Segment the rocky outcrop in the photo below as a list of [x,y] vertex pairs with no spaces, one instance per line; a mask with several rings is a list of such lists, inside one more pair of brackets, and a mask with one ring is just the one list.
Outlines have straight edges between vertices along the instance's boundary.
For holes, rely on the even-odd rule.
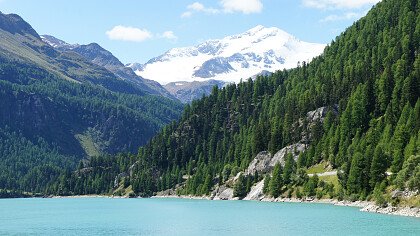
[[307,145],[300,143],[295,144],[291,145],[285,147],[279,151],[273,156],[269,152],[265,151],[259,153],[251,162],[248,167],[244,172],[245,175],[251,175],[258,171],[259,174],[263,174],[271,172],[271,171],[277,163],[280,163],[283,167],[285,163],[285,158],[288,153],[292,153],[292,154],[296,162],[300,153],[306,151]]
[[271,160],[269,166],[273,168],[277,163],[280,163],[284,167],[286,154],[290,153],[292,154],[295,161],[297,161],[297,159],[300,153],[305,151],[307,147],[307,145],[302,143],[295,143],[297,144],[290,145],[286,147],[285,147],[276,153]]
[[222,185],[222,186],[215,187],[217,188],[212,192],[212,199],[215,200],[233,200],[235,199],[233,195],[233,189]]
[[129,174],[125,172],[119,174],[115,177],[114,182],[114,188],[118,188],[119,186],[120,181],[121,179],[126,177],[130,175]]
[[243,200],[260,200],[264,197],[263,190],[264,184],[264,180],[262,180],[259,182],[251,188],[250,192],[247,195]]
[[265,151],[261,152],[252,160],[252,161],[249,165],[244,174],[247,175],[253,174],[257,171],[259,173],[266,173],[270,171],[271,170],[269,167],[272,157],[272,156],[269,152]]
[[307,120],[310,122],[308,123],[313,123],[319,120],[319,121],[323,122],[329,111],[331,111],[334,115],[338,115],[338,105],[335,105],[331,107],[321,107],[315,110],[311,111],[307,113]]

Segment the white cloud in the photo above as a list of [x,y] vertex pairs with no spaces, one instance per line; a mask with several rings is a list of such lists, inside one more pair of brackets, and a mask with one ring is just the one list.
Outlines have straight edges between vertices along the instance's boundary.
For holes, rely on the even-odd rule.
[[203,4],[202,4],[198,2],[194,2],[194,3],[187,6],[187,9],[195,11],[202,11],[206,9]]
[[133,27],[119,25],[114,27],[110,30],[106,32],[106,36],[107,35],[109,39],[114,40],[128,41],[137,42],[141,42],[151,38],[154,36],[148,30],[142,29],[137,28]]
[[213,8],[211,8],[205,7],[202,3],[196,2],[193,3],[187,6],[187,10],[189,10],[185,12],[180,16],[183,18],[187,18],[192,16],[194,12],[203,12],[209,14],[216,14],[220,13],[220,10]]
[[215,8],[207,7],[199,2],[195,2],[187,6],[187,11],[181,14],[181,18],[187,18],[191,17],[194,13],[199,12],[210,14],[230,13],[239,12],[244,14],[259,13],[262,11],[263,7],[262,0],[220,0],[219,3],[222,8]]
[[302,0],[303,5],[307,7],[315,8],[320,9],[352,9],[359,8],[363,7],[367,5],[372,5],[377,3],[381,0]]
[[262,11],[263,7],[261,0],[221,0],[220,2],[225,12],[241,12],[245,14],[255,13],[259,13]]
[[192,16],[192,12],[188,11],[187,11],[183,13],[182,12],[181,18],[188,18]]
[[176,41],[178,38],[173,31],[166,31],[161,34],[154,34],[149,31],[145,29],[141,29],[133,27],[119,25],[114,27],[110,30],[106,32],[106,36],[107,35],[109,39],[114,40],[126,41],[137,42],[142,42],[146,40],[154,38],[158,39],[159,38],[171,40]]
[[330,15],[319,21],[322,22],[329,22],[345,20],[349,20],[356,19],[360,18],[366,14],[362,13],[352,12],[348,12],[342,15]]
[[173,31],[166,31],[159,37],[172,40],[177,40],[178,38],[174,33]]

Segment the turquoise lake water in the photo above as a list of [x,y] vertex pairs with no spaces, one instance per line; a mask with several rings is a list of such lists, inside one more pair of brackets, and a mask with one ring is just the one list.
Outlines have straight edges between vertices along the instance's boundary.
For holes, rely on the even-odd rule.
[[63,199],[0,199],[0,235],[128,235],[284,235],[420,235],[420,219],[360,212],[358,208],[333,206],[326,204],[285,203],[274,203],[243,201],[218,201],[171,199],[119,199],[97,198],[67,198]]

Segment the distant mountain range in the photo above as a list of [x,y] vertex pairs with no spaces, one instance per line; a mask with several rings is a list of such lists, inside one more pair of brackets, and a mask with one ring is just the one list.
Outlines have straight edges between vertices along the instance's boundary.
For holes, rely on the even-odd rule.
[[210,94],[213,86],[223,87],[226,83],[238,82],[242,79],[254,78],[258,75],[268,75],[279,69],[296,67],[300,61],[308,61],[321,53],[325,45],[319,44],[302,42],[293,36],[277,28],[266,28],[262,26],[258,26],[242,34],[226,37],[220,40],[209,40],[197,46],[171,49],[165,54],[150,60],[145,64],[131,63],[124,66],[113,54],[94,42],[87,45],[71,44],[49,35],[41,35],[42,40],[57,50],[63,52],[74,52],[84,57],[93,63],[105,68],[123,80],[131,82],[148,93],[160,95],[170,98],[179,100],[184,103],[189,103],[194,100]]
[[164,54],[149,60],[146,64],[132,63],[126,65],[134,70],[136,74],[142,77],[155,80],[164,85],[173,82],[177,82],[181,81],[186,82],[213,80],[221,80],[227,82],[239,82],[241,78],[245,80],[263,71],[272,72],[282,69],[295,68],[299,62],[308,61],[321,54],[326,45],[322,44],[304,42],[278,28],[267,28],[260,25],[241,34],[226,37],[222,39],[213,40],[209,40],[196,46],[171,49]]
[[93,63],[100,66],[105,68],[117,76],[122,79],[130,82],[142,89],[146,92],[151,94],[160,95],[170,98],[174,99],[174,97],[169,93],[158,83],[154,81],[145,79],[137,75],[130,69],[124,66],[124,64],[110,52],[106,50],[96,43],[92,43],[87,45],[70,44],[62,40],[58,39],[53,36],[49,35],[42,35],[41,38],[44,42],[48,44],[58,51],[67,52],[75,52],[84,57]]

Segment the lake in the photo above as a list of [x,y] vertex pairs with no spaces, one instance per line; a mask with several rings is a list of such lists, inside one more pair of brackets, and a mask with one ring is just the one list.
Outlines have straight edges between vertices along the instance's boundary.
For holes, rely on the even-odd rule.
[[243,201],[217,201],[174,199],[121,199],[99,198],[59,198],[55,199],[0,199],[0,235],[150,235],[296,235],[420,235],[420,219],[360,212],[358,208],[333,206],[327,204],[293,203],[278,203]]

